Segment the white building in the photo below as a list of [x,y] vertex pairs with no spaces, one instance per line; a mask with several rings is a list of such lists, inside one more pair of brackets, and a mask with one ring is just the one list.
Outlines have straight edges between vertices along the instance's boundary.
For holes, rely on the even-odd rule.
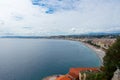
[[120,80],[120,69],[118,68],[114,73],[112,80]]

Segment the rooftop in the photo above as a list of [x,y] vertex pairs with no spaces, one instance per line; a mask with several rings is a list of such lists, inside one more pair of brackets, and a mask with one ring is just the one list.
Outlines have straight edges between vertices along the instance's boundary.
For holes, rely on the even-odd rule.
[[61,76],[56,79],[57,80],[71,80],[68,76],[64,75],[65,76]]

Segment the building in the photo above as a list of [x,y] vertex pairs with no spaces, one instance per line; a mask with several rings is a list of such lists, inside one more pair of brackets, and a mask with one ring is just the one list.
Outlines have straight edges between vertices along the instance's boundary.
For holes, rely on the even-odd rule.
[[96,39],[98,38],[92,40],[93,45],[94,44],[100,47],[100,48],[107,49],[114,43],[116,39],[108,39],[102,38],[104,39]]
[[56,80],[86,80],[87,74],[86,72],[99,72],[100,71],[99,68],[71,68],[69,71],[69,73],[63,76],[57,78]]
[[118,68],[114,73],[112,80],[120,80],[120,69]]
[[62,76],[61,76],[56,79],[58,80],[71,80],[71,78],[70,78],[66,75]]

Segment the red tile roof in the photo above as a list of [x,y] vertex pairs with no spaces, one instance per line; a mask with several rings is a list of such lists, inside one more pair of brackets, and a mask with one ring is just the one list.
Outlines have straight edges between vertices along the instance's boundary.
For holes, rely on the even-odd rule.
[[68,76],[64,75],[66,76],[61,76],[56,79],[57,80],[71,80]]
[[70,70],[68,74],[74,78],[78,78],[79,76],[79,72],[90,71],[98,72],[99,70],[99,68],[70,68]]
[[58,77],[56,80],[67,80],[78,79],[79,77],[79,72],[90,71],[98,72],[99,70],[99,68],[70,68],[70,69],[69,73],[63,76]]

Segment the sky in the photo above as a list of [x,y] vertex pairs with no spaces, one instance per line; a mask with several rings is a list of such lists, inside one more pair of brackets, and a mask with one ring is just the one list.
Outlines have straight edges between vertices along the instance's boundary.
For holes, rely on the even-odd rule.
[[79,34],[89,33],[94,32],[120,32],[120,0],[0,0],[0,35],[21,35],[40,36],[59,35]]

